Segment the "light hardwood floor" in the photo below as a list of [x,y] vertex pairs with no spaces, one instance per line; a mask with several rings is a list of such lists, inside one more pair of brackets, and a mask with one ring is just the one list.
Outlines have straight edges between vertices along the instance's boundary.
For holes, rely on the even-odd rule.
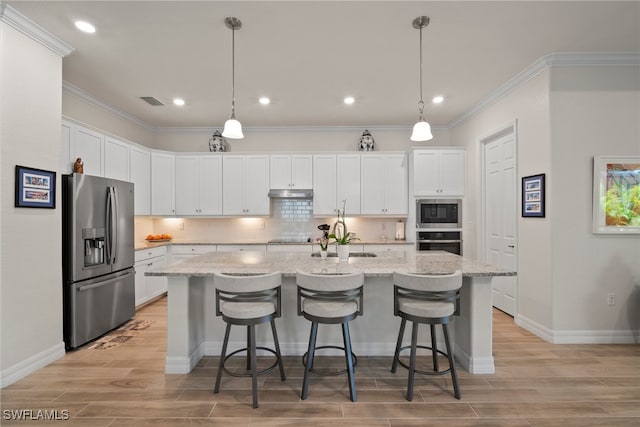
[[[397,374],[390,374],[391,357],[360,357],[356,370],[358,402],[350,402],[345,377],[312,377],[308,400],[300,401],[299,394],[303,372],[299,357],[285,359],[287,382],[281,382],[276,370],[259,378],[260,408],[251,409],[251,385],[248,379],[224,376],[220,394],[212,394],[216,371],[217,357],[205,357],[194,371],[186,375],[164,375],[164,362],[166,339],[166,298],[139,310],[135,319],[154,320],[153,324],[130,340],[114,348],[101,350],[84,348],[68,353],[65,357],[1,390],[2,426],[48,424],[42,421],[10,421],[8,410],[31,409],[36,416],[38,410],[67,410],[71,419],[49,423],[67,426],[225,426],[311,426],[315,427],[366,426],[640,426],[640,345],[551,345],[515,325],[511,318],[496,310],[494,316],[494,352],[497,373],[491,375],[471,375],[460,369],[462,400],[453,398],[448,377],[432,378],[417,375],[414,402],[405,401],[407,371],[399,367]],[[326,357],[321,360],[327,365],[342,365],[342,358]],[[422,363],[429,363],[429,357],[422,357]]]

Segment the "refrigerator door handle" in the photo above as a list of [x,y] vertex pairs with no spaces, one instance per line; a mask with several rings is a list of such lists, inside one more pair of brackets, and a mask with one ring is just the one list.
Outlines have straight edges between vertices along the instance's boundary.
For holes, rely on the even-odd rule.
[[107,233],[106,232],[107,246],[106,245],[107,253],[107,260],[108,264],[113,264],[116,262],[117,250],[117,225],[118,221],[117,216],[117,199],[115,187],[109,186],[107,190],[106,221]]
[[120,281],[127,277],[136,274],[133,272],[123,275],[104,281],[92,284],[84,285],[77,288],[77,291],[81,292],[100,287],[108,285],[118,281]]
[[118,207],[118,197],[116,187],[112,186],[111,188],[112,194],[112,225],[111,229],[112,235],[112,264],[115,264],[118,254],[118,220],[119,216]]

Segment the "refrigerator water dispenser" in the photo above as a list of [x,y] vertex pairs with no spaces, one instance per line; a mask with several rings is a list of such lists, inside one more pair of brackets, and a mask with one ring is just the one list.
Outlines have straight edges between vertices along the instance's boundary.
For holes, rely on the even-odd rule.
[[82,232],[84,243],[84,266],[89,267],[103,264],[105,258],[104,253],[105,247],[104,243],[105,232],[104,228],[84,228]]

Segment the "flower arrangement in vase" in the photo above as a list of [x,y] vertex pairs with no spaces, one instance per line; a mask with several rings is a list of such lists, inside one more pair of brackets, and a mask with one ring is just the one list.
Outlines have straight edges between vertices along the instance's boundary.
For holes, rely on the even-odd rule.
[[346,199],[343,202],[343,206],[342,210],[338,209],[337,220],[334,225],[331,233],[328,237],[335,240],[337,244],[337,249],[339,261],[346,261],[349,256],[349,243],[353,240],[360,240],[359,238],[353,237],[349,231],[348,231],[345,219]]

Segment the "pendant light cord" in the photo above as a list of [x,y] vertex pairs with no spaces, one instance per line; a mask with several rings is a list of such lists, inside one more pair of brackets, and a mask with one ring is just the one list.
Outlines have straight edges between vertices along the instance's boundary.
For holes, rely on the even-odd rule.
[[232,111],[231,118],[235,120],[235,31],[236,31],[235,27],[233,28],[232,29]]
[[420,97],[418,103],[419,111],[420,115],[419,117],[419,121],[423,121],[423,112],[424,108],[423,93],[422,77],[423,69],[423,64],[422,53],[423,49],[422,42],[422,33],[423,27],[421,26],[419,30],[420,34],[419,49],[420,49],[419,56],[420,63],[419,68],[419,79]]

